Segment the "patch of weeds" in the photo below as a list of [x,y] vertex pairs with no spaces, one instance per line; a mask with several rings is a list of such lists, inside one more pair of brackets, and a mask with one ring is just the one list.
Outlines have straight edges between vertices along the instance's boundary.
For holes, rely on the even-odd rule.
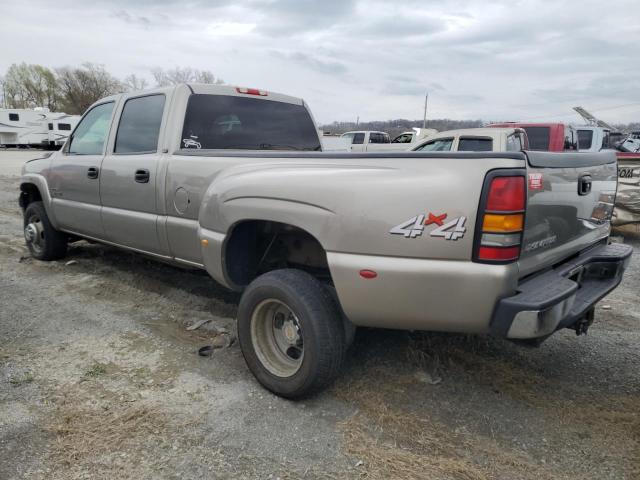
[[101,376],[107,373],[107,366],[104,364],[96,362],[90,369],[85,372],[85,376],[87,377],[94,378]]
[[9,383],[14,386],[20,386],[26,384],[32,383],[34,381],[34,377],[32,373],[31,372],[27,372],[21,375],[12,375],[9,379]]

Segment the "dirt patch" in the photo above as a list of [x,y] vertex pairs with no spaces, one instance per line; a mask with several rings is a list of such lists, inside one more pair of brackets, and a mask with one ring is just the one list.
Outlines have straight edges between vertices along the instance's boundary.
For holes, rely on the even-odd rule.
[[[216,351],[209,359],[197,356],[198,347],[210,343],[217,328],[232,329],[238,297],[199,272],[181,270],[109,247],[79,242],[72,245],[66,260],[44,263],[29,258],[24,247],[20,211],[16,204],[18,179],[0,176],[0,452],[0,479],[166,478],[321,479],[380,478],[487,480],[603,479],[628,480],[640,479],[640,313],[637,308],[640,283],[640,262],[634,258],[622,286],[603,301],[588,336],[576,338],[572,331],[559,332],[537,349],[520,348],[508,342],[479,337],[372,330],[359,331],[343,373],[333,388],[314,398],[298,402],[284,401],[263,390],[248,372],[237,345]],[[626,227],[617,232],[640,253],[640,235],[635,227]],[[193,332],[186,327],[204,319],[212,319]]]

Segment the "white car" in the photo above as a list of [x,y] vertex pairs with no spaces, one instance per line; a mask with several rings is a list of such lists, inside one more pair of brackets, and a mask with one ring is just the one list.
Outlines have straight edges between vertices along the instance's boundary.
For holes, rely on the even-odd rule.
[[436,151],[440,152],[447,151],[470,151],[474,152],[483,151],[494,151],[498,152],[509,151],[520,151],[528,148],[528,141],[526,133],[522,128],[471,128],[467,129],[452,130],[441,132],[431,136],[411,149],[413,151]]
[[430,135],[437,133],[436,129],[415,128],[411,131],[403,132],[392,139],[388,133],[379,131],[352,131],[344,133],[341,137],[347,139],[351,146],[350,151],[355,152],[380,151],[404,151],[408,149],[417,142]]

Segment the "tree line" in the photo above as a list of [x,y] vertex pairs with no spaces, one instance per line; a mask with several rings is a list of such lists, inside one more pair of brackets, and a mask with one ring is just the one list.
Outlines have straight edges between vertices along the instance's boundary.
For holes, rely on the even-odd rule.
[[[335,122],[319,126],[326,135],[328,133],[336,135],[355,130],[369,130],[388,132],[392,138],[405,131],[409,131],[413,128],[421,128],[423,125],[423,120],[394,119],[396,120],[361,122]],[[440,132],[459,129],[474,128],[482,127],[492,122],[488,122],[479,120],[428,119],[426,122],[426,128],[433,128]],[[615,123],[612,126],[623,132],[640,131],[640,122],[633,122],[625,124]],[[578,121],[570,123],[577,124],[582,123]]]
[[[11,65],[4,76],[0,79],[2,100],[1,105],[5,108],[23,108],[46,107],[53,111],[58,111],[70,114],[82,114],[93,103],[103,97],[119,93],[144,89],[151,86],[147,79],[131,74],[120,80],[113,76],[102,65],[86,62],[79,66],[73,67],[68,66],[51,69],[42,65],[21,63]],[[158,67],[149,70],[157,88],[187,82],[217,84],[224,84],[223,80],[217,77],[211,71],[177,67],[171,70]]]

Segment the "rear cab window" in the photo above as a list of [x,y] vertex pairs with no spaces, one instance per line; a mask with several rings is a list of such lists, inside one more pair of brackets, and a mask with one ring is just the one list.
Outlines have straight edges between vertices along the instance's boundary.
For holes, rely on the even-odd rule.
[[450,151],[452,147],[453,142],[453,138],[443,138],[439,139],[435,139],[427,142],[421,146],[416,148],[415,151]]
[[391,143],[391,141],[389,135],[384,133],[372,132],[370,135],[369,139],[369,143]]
[[493,151],[493,139],[486,137],[460,137],[458,144],[458,151]]
[[578,130],[578,145],[579,149],[590,149],[592,145],[593,137],[593,130]]
[[393,139],[394,140],[390,143],[411,143],[413,135],[411,134],[402,134]]
[[302,105],[263,99],[239,97],[235,96],[204,94],[192,94],[189,98],[184,123],[181,141],[181,148],[265,150],[321,150],[319,137],[314,123],[307,109]]
[[525,132],[526,131],[529,143],[529,150],[549,151],[550,131],[549,127],[537,127],[524,127]]

